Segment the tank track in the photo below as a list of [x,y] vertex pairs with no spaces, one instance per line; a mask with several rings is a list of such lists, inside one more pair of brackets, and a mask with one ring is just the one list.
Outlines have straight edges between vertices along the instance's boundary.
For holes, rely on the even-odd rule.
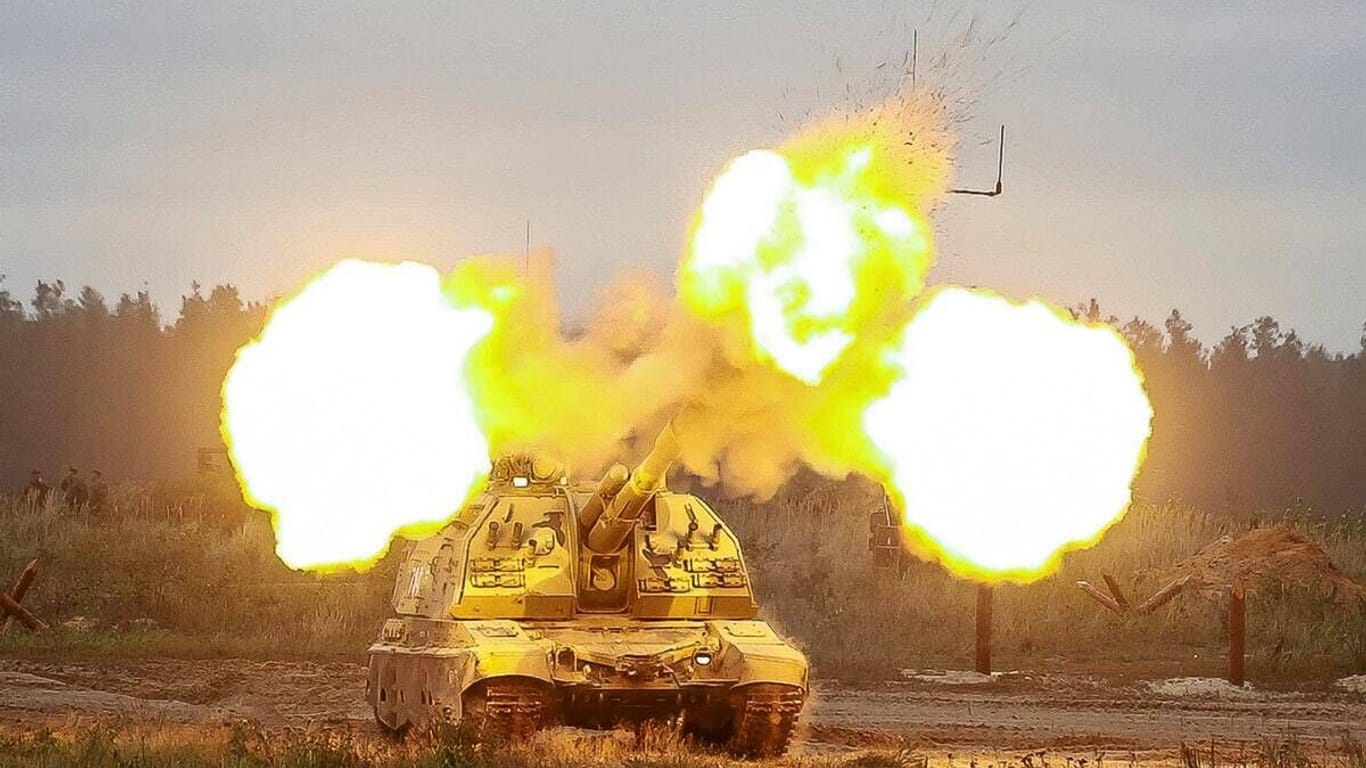
[[552,723],[556,717],[549,687],[539,682],[514,679],[494,679],[478,684],[465,694],[463,704],[466,717],[479,736],[485,738],[492,737],[509,741],[525,740],[538,730]]
[[793,686],[764,683],[746,685],[736,696],[733,727],[728,745],[730,751],[737,755],[747,757],[774,757],[785,753],[793,736],[804,701],[803,690]]

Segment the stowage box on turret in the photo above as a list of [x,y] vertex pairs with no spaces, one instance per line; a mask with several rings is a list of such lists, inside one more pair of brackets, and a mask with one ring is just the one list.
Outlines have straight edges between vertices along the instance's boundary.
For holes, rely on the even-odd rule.
[[680,717],[687,733],[745,755],[775,755],[785,751],[806,696],[808,667],[805,657],[756,617],[749,577],[736,536],[698,497],[664,490],[665,476],[679,449],[670,425],[634,472],[617,464],[598,483],[571,484],[556,465],[512,457],[496,462],[487,490],[468,504],[444,530],[415,544],[399,570],[394,596],[397,617],[387,620],[370,652],[368,697],[381,724],[394,730],[467,720],[519,737],[552,723],[605,728],[624,721]]

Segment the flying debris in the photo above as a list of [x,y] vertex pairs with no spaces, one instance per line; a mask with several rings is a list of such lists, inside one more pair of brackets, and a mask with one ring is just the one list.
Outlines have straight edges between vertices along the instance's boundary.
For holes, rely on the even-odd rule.
[[953,146],[945,108],[930,95],[911,92],[855,114],[840,114],[808,127],[778,147],[747,152],[726,165],[703,198],[679,269],[677,298],[648,290],[634,275],[604,300],[582,336],[561,333],[551,280],[494,260],[469,259],[444,278],[425,265],[343,262],[278,307],[260,337],[242,349],[224,385],[223,431],[246,498],[275,515],[280,557],[297,568],[365,567],[384,552],[392,535],[436,531],[484,482],[491,454],[527,452],[554,457],[581,472],[602,471],[631,439],[686,409],[677,434],[680,464],[700,478],[763,498],[803,466],[837,479],[855,473],[881,480],[898,510],[907,545],[965,578],[1028,581],[1051,571],[1064,551],[1091,544],[1125,512],[1149,432],[1152,413],[1130,350],[1113,328],[1081,322],[1037,300],[1017,303],[988,292],[943,286],[924,292],[934,255],[930,213],[947,191]]

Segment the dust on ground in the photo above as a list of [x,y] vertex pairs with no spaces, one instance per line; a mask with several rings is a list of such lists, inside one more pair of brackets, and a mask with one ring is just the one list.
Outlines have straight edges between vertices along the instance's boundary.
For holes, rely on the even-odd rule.
[[[1234,754],[1266,739],[1292,735],[1304,743],[1326,745],[1348,735],[1366,741],[1366,694],[1345,685],[1312,692],[1271,692],[1198,678],[1157,681],[1121,681],[1077,673],[1008,673],[984,676],[947,671],[915,674],[902,681],[869,686],[843,685],[833,681],[815,683],[796,750],[800,754],[819,754],[869,748],[915,749],[931,754],[976,754],[1007,756],[1042,749],[1088,755],[1171,757],[1181,743],[1214,744]],[[246,721],[264,729],[341,728],[356,734],[382,736],[363,698],[366,670],[362,664],[232,660],[157,660],[56,662],[0,659],[0,729],[63,728],[95,724],[154,725],[210,731]]]
[[245,720],[273,724],[370,720],[371,712],[363,699],[367,669],[363,665],[343,662],[325,663],[271,661],[158,659],[133,661],[59,662],[0,660],[0,722],[28,719],[43,721],[56,717],[97,718],[107,715],[143,717],[178,723],[227,723]]

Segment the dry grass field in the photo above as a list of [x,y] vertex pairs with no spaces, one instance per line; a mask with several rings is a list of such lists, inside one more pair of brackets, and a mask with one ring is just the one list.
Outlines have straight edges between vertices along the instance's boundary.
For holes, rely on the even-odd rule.
[[[1288,722],[1306,713],[1324,723],[1313,740],[1300,741],[1293,731],[1261,731],[1238,719],[1239,735],[1217,730],[1253,702],[1206,703],[1155,698],[1139,679],[1221,673],[1225,609],[1220,600],[1184,595],[1148,617],[1116,616],[1103,611],[1073,585],[1110,572],[1137,598],[1161,586],[1141,572],[1171,565],[1225,534],[1240,532],[1249,525],[1178,504],[1138,504],[1097,547],[1067,556],[1059,572],[1032,585],[996,588],[996,668],[1032,671],[975,692],[929,691],[916,681],[893,683],[907,670],[963,669],[971,660],[973,585],[949,577],[936,565],[912,561],[903,573],[873,569],[867,547],[866,514],[879,503],[875,488],[850,481],[792,485],[770,502],[716,501],[743,539],[765,616],[808,652],[823,690],[804,745],[778,764],[816,768],[1101,768],[1105,763],[1182,768],[1364,768],[1359,729],[1337,736],[1332,723],[1361,702],[1327,687],[1330,679],[1366,672],[1366,607],[1336,600],[1319,583],[1253,591],[1249,604],[1249,677]],[[268,518],[241,506],[230,486],[120,486],[103,514],[72,513],[53,505],[35,509],[0,499],[0,579],[11,579],[33,557],[43,570],[26,602],[53,630],[34,635],[14,627],[0,636],[0,659],[15,686],[33,672],[79,691],[97,689],[178,703],[196,701],[194,680],[180,680],[173,659],[225,659],[204,673],[232,689],[245,666],[277,667],[285,659],[316,673],[330,666],[355,671],[388,606],[395,554],[367,573],[319,575],[292,572],[274,557]],[[510,768],[600,766],[723,768],[735,760],[684,742],[667,725],[594,736],[561,729],[517,745],[476,743],[459,730],[401,744],[383,737],[364,720],[278,719],[272,727],[231,714],[226,720],[170,722],[159,717],[26,716],[20,706],[0,726],[0,768],[11,766],[281,766],[426,766]],[[1345,574],[1366,579],[1366,526],[1359,515],[1326,519],[1308,509],[1262,514],[1262,522],[1289,520],[1322,545]],[[1077,714],[1127,711],[1135,697],[1151,701],[1122,717],[1138,722],[1172,708],[1174,725],[1143,735],[1147,752],[1090,746]],[[909,719],[902,732],[848,728],[894,700]],[[360,687],[350,671],[326,695],[346,697],[344,718],[358,718]],[[1186,746],[1190,723],[1202,719],[1220,739]],[[1083,681],[1080,691],[1049,690],[1036,672]],[[1055,753],[1026,751],[1041,737]],[[1066,743],[1045,741],[1066,730]]]
[[[39,636],[12,630],[0,637],[0,655],[30,657],[134,657],[359,658],[386,613],[396,552],[369,572],[320,575],[292,572],[275,559],[268,517],[244,508],[225,488],[126,485],[117,489],[104,514],[70,513],[55,505],[29,510],[12,499],[0,500],[0,579],[11,580],[32,557],[40,560],[42,572],[26,603],[54,627]],[[874,570],[867,549],[866,514],[879,502],[873,489],[857,481],[792,486],[770,502],[720,501],[716,504],[742,537],[765,615],[809,653],[818,677],[862,680],[896,678],[903,669],[964,667],[971,661],[973,585],[950,577],[937,565],[912,561],[904,573]],[[1202,674],[1218,671],[1226,615],[1220,600],[1184,595],[1149,617],[1121,617],[1107,613],[1073,586],[1077,580],[1099,581],[1103,572],[1113,574],[1138,598],[1162,585],[1132,575],[1177,562],[1220,536],[1248,526],[1177,504],[1139,504],[1093,549],[1070,554],[1057,573],[1031,585],[997,587],[995,653],[998,669],[1040,669],[1070,665],[1165,664],[1174,671]],[[1254,590],[1249,600],[1249,675],[1255,682],[1288,685],[1366,672],[1366,608],[1331,599],[1325,586],[1311,583],[1296,587]],[[1366,579],[1366,523],[1360,515],[1325,519],[1305,510],[1288,510],[1262,516],[1264,521],[1291,518],[1351,576]]]
[[[728,517],[747,544],[747,556],[757,572],[761,600],[786,632],[802,641],[822,674],[854,678],[879,678],[905,667],[965,667],[972,658],[974,585],[948,576],[938,565],[912,560],[905,574],[869,573],[863,518],[876,503],[876,490],[856,482],[822,485],[804,494],[781,497],[770,504],[727,504]],[[1036,669],[1058,664],[1180,662],[1194,674],[1218,670],[1227,624],[1223,600],[1183,595],[1150,616],[1116,616],[1105,611],[1074,586],[1081,579],[1100,584],[1103,572],[1116,576],[1132,598],[1141,599],[1164,585],[1143,572],[1174,565],[1222,536],[1246,531],[1251,522],[1222,518],[1185,505],[1138,503],[1094,548],[1068,554],[1058,572],[1026,586],[1001,585],[995,589],[995,664],[998,669]],[[1290,682],[1366,671],[1366,605],[1332,600],[1326,584],[1308,583],[1293,588],[1253,590],[1249,596],[1248,643],[1251,675],[1263,680]],[[1287,520],[1320,544],[1342,571],[1358,579],[1366,579],[1366,518],[1360,513],[1326,519],[1309,510],[1291,509],[1260,515],[1260,524]]]
[[[165,728],[93,729],[64,733],[46,731],[20,736],[0,736],[0,768],[609,768],[727,768],[757,764],[699,748],[678,738],[675,732],[663,726],[599,736],[564,730],[543,733],[525,744],[478,743],[457,730],[404,742],[380,741],[334,732],[270,736],[241,724],[216,734]],[[1107,762],[1128,768],[1365,768],[1366,758],[1361,743],[1349,735],[1326,745],[1309,745],[1294,737],[1270,738],[1232,750],[1212,744],[1180,744],[1167,755],[1093,752],[1090,759],[1042,750],[1021,754],[1002,752],[926,754],[910,748],[883,747],[830,754],[795,754],[761,764],[793,768],[1083,768],[1090,764],[1103,768]]]

